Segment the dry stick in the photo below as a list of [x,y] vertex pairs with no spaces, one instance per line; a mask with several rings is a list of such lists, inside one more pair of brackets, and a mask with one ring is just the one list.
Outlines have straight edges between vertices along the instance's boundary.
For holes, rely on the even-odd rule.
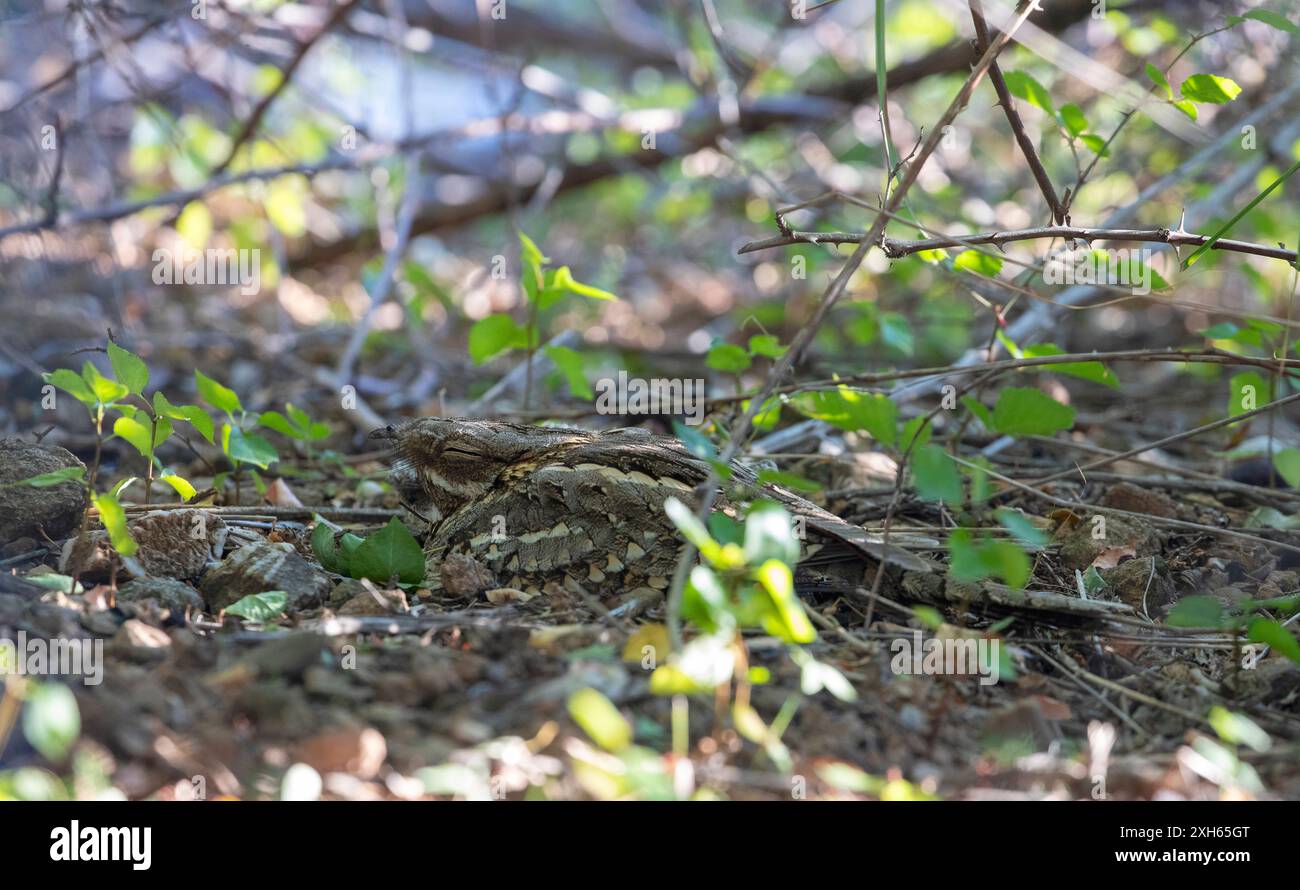
[[[884,232],[889,217],[879,214],[871,230],[828,287],[812,316],[795,337],[789,349],[777,362],[770,373],[762,393],[751,401],[732,433],[732,437],[720,456],[720,463],[724,465],[735,455],[749,435],[754,419],[772,391],[791,370],[823,322],[827,314],[843,294],[850,279],[864,260],[871,246]],[[965,107],[971,95],[988,68],[1018,28],[1037,7],[1033,1],[1024,4],[1009,28],[998,37],[976,64],[967,80],[933,129],[891,196],[885,209],[891,212],[897,208],[927,160],[937,147],[944,129]],[[675,650],[680,651],[682,644],[680,617],[684,585],[698,551],[689,541],[683,549],[672,580],[667,609],[671,641]],[[709,476],[696,490],[702,489],[697,515],[702,520],[707,518],[717,497],[719,478],[715,467],[711,467]]]
[[1271,547],[1276,547],[1300,553],[1300,547],[1225,528],[1095,505],[1047,494],[1034,484],[1028,484],[956,456],[952,455],[952,460],[969,468],[981,470],[991,477],[1054,505],[1060,507],[1133,519],[1152,524],[1198,532],[1211,535],[1236,538]]
[[[1074,286],[1063,292],[1059,300],[1048,298],[1032,290],[998,278],[991,279],[971,274],[970,278],[988,287],[995,287],[1022,295],[1052,308],[1082,311],[1134,300],[1160,300],[1176,308],[1197,309],[1230,317],[1263,320],[1289,326],[1289,320],[1254,313],[1249,315],[1221,307],[1182,299],[1176,300],[1145,294],[1134,293],[1132,288],[1122,288],[1099,281]],[[914,220],[871,206],[849,194],[831,191],[809,202],[776,211],[776,218],[782,235],[747,245],[752,249],[783,244],[825,241],[828,236],[843,243],[857,243],[862,236],[858,233],[795,233],[784,221],[782,214],[807,207],[819,206],[834,199],[839,199],[898,221],[903,221],[937,238],[949,239],[955,244],[992,256],[999,256],[966,236],[935,232]],[[1011,324],[1006,333],[1014,339],[1021,339],[1036,332],[1033,327],[1038,307],[1034,308]],[[1114,291],[1124,296],[1102,303],[1092,303],[1087,306],[1073,305],[1097,291]],[[1001,260],[1034,272],[1046,272],[1046,264],[1029,262],[1003,254]],[[882,239],[882,249],[888,251],[891,244],[918,244]],[[987,355],[988,348],[968,352],[964,360],[969,361],[973,355]],[[1181,229],[1170,234],[1181,237],[1192,235]],[[1112,222],[1125,217],[1122,211],[1111,217]],[[960,274],[953,270],[940,268],[950,274]],[[1004,233],[989,233],[1000,236]]]
[[[325,505],[297,507],[265,506],[199,506],[188,504],[163,504],[154,506],[138,505],[122,505],[126,513],[185,510],[198,510],[216,515],[280,519],[311,519],[315,514],[344,521],[365,522],[381,522],[402,514],[401,510],[380,508],[342,508]],[[92,508],[88,513],[98,516],[98,509]]]
[[1254,417],[1300,400],[1300,392],[1272,401],[1265,405],[1255,409],[1231,416],[1136,447],[1127,451],[1100,458],[1083,465],[1031,481],[1035,485],[1040,485],[1115,463],[1149,450],[1157,448]]
[[[920,240],[884,239],[880,246],[889,258],[900,258],[922,251],[948,247],[962,247],[991,244],[998,247],[1011,242],[1042,239],[1073,239],[1087,241],[1111,241],[1161,243],[1176,246],[1201,246],[1210,240],[1209,236],[1165,228],[1130,229],[1056,225],[1018,230],[997,231],[961,236],[943,236]],[[790,230],[786,233],[745,244],[738,252],[742,254],[800,243],[823,244],[860,244],[866,236],[855,232],[823,232]],[[1210,248],[1296,262],[1297,253],[1284,248],[1231,239],[1218,239]]]
[[[923,377],[948,377],[982,373],[986,371],[1009,371],[1033,367],[1090,362],[1154,362],[1199,363],[1252,366],[1274,370],[1281,364],[1299,368],[1288,372],[1289,377],[1300,374],[1300,359],[1284,359],[1272,361],[1266,359],[1239,355],[1216,349],[1188,351],[1158,349],[1064,354],[1000,360],[980,363],[850,375],[829,379],[816,380],[774,388],[768,395],[782,395],[847,384],[864,385]],[[711,398],[706,403],[709,407],[754,398],[755,392]]]
[[[0,110],[0,114],[6,114],[13,111],[32,99],[73,77],[81,67],[96,63],[107,55],[108,45],[101,45],[84,58],[72,61],[53,77],[25,93],[4,109]],[[160,26],[166,24],[171,20],[167,17],[147,21],[136,30],[122,37],[116,43],[122,47],[135,42]]]
[[313,47],[344,18],[356,0],[341,0],[318,30],[300,43],[294,55],[281,72],[281,81],[260,100],[233,140],[226,158],[211,171],[209,175],[218,175],[224,172],[234,160],[238,152],[253,135],[270,107],[291,82],[296,70]]
[[[1065,223],[1065,210],[1044,168],[1032,142],[1014,105],[1013,100],[998,64],[995,60],[989,67],[988,75],[1003,108],[1015,138],[1050,209],[1053,222]],[[989,35],[980,0],[970,0],[970,8],[976,34],[976,50],[980,53],[985,51],[989,42]]]

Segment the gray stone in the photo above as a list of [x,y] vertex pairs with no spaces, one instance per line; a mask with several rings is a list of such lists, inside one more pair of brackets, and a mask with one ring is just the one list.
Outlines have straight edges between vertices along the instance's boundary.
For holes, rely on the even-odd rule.
[[153,599],[163,608],[182,613],[188,608],[202,611],[204,603],[197,591],[186,583],[168,578],[151,578],[136,580],[126,584],[118,590],[118,599],[131,602]]
[[[61,538],[79,526],[87,506],[87,500],[84,481],[72,480],[52,486],[37,488],[26,486],[0,487],[0,546],[25,536],[40,540],[43,535],[53,539]],[[0,486],[67,467],[84,465],[76,456],[63,448],[33,444],[16,437],[0,439]]]
[[211,612],[219,612],[245,596],[276,590],[284,591],[288,597],[289,610],[314,608],[322,604],[331,587],[329,576],[309,563],[288,543],[255,542],[245,545],[204,575],[200,583],[200,591]]

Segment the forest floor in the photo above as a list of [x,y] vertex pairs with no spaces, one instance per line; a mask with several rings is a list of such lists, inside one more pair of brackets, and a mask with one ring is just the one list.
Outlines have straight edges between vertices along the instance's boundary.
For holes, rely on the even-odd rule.
[[[1122,399],[1071,380],[1068,395],[1079,412],[1073,434],[988,449],[996,437],[970,429],[962,435],[963,454],[985,452],[995,473],[1020,480],[1074,470],[1045,488],[1056,502],[990,477],[991,490],[1044,533],[1026,589],[1038,598],[1020,605],[986,586],[946,583],[918,592],[891,575],[880,592],[807,599],[819,636],[808,652],[839,669],[857,691],[854,701],[801,693],[801,671],[778,640],[755,633],[747,638],[748,659],[771,675],[745,691],[758,714],[784,724],[778,741],[760,745],[736,732],[725,691],[714,698],[652,695],[642,645],[663,636],[664,605],[653,602],[635,618],[563,590],[538,597],[374,587],[326,571],[310,543],[313,514],[364,537],[404,513],[386,484],[386,455],[347,447],[282,461],[257,490],[246,479],[237,505],[232,490],[153,513],[133,506],[130,515],[151,580],[138,580],[105,548],[76,557],[80,587],[68,588],[63,538],[12,542],[1,554],[0,626],[37,637],[103,640],[102,684],[72,683],[80,714],[80,741],[55,769],[87,796],[112,788],[129,798],[322,796],[332,798],[659,797],[1112,798],[1300,797],[1300,672],[1279,648],[1247,641],[1247,627],[1230,616],[1289,615],[1276,604],[1300,591],[1300,551],[1284,520],[1300,498],[1249,461],[1229,461],[1223,454],[1266,433],[1264,419],[1206,432],[1088,471],[1080,465],[1196,427],[1218,390],[1162,363],[1128,373]],[[811,427],[797,443],[782,445],[781,467],[823,484],[815,499],[849,521],[878,529],[895,496],[893,472],[864,440]],[[994,642],[997,677],[899,669],[898,641],[918,641]],[[574,694],[598,690],[628,722],[635,744],[614,746],[573,719]],[[955,526],[948,508],[903,492],[892,510],[892,528],[942,538]],[[260,622],[220,613],[241,594],[269,589],[288,593],[285,610]],[[13,728],[0,719],[0,766],[21,783],[24,767],[47,762]],[[140,474],[120,438],[100,454],[103,484]],[[1217,601],[1205,628],[1166,620],[1190,596]],[[213,479],[207,456],[177,463],[201,492]],[[150,360],[155,376],[181,378],[188,352],[171,366],[160,350]],[[54,436],[86,461],[94,458],[90,437]],[[306,402],[309,414],[330,417],[329,401]],[[1109,509],[1103,535],[1085,512]],[[1282,421],[1272,432],[1285,439],[1295,432]],[[207,535],[193,548],[196,521]]]

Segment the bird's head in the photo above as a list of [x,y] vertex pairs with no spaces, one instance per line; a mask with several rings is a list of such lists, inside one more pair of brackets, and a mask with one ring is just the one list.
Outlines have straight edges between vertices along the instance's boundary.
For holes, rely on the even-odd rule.
[[395,452],[390,478],[405,502],[434,523],[461,506],[486,494],[504,468],[558,440],[547,429],[504,422],[450,418],[421,418],[373,432],[371,438],[390,440]]

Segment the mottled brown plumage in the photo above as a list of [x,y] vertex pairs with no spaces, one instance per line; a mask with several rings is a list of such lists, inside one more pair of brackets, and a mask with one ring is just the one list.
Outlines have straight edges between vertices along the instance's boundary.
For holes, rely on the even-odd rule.
[[[396,452],[392,477],[407,506],[434,524],[426,543],[430,578],[435,578],[447,554],[468,554],[486,566],[503,586],[542,590],[552,582],[606,595],[639,588],[665,589],[683,543],[662,508],[670,495],[690,505],[698,503],[693,489],[707,478],[709,465],[687,451],[677,439],[656,436],[638,428],[598,432],[491,421],[425,418],[375,434],[391,440]],[[744,498],[767,498],[779,502],[801,521],[807,532],[800,577],[815,584],[827,574],[854,585],[885,551],[879,538],[778,486],[761,483],[749,468],[733,462],[733,482]],[[891,543],[886,562],[904,569],[926,572],[929,564]],[[736,504],[723,495],[714,508],[738,517]]]

